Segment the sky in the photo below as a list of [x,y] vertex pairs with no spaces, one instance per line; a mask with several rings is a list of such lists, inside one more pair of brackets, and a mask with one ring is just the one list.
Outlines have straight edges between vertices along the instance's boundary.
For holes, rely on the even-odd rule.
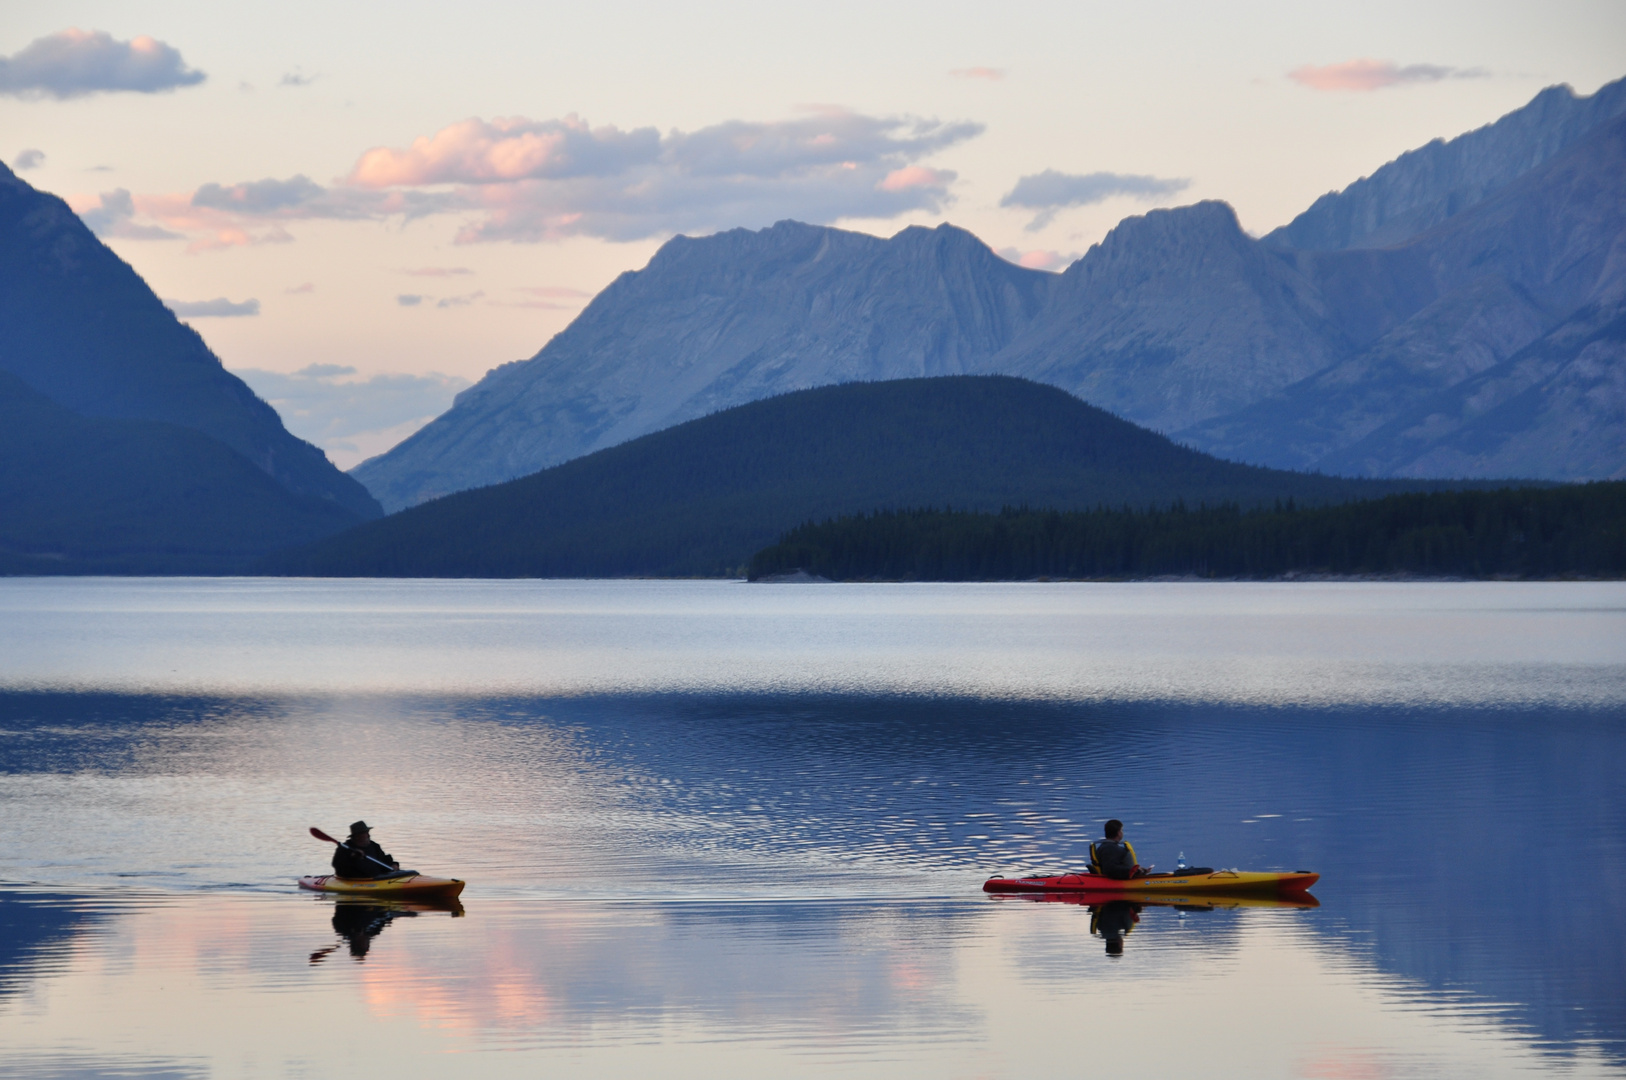
[[1262,234],[1405,150],[1489,123],[1554,83],[1585,93],[1626,74],[1626,4],[1618,0],[1327,3],[835,2],[822,4],[724,3],[305,2],[259,5],[179,0],[8,0],[0,14],[0,157],[33,186],[60,195],[301,434],[347,468],[403,439],[493,366],[531,356],[617,274],[642,267],[664,239],[792,218],[887,236],[910,224],[964,226],[1008,258],[1058,271],[1128,215],[1209,198],[1229,201],[1248,230]]

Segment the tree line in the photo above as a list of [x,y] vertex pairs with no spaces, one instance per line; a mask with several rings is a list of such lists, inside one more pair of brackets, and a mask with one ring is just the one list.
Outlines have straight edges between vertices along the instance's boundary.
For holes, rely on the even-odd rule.
[[1140,578],[1170,575],[1210,578],[1267,578],[1300,573],[1532,578],[1626,576],[1626,482],[1596,482],[1555,487],[1410,493],[1333,505],[1299,507],[1291,500],[1246,510],[1235,504],[1061,511],[1013,507],[994,513],[929,508],[852,515],[800,525],[751,558],[750,579],[802,570],[832,580],[1024,580],[1038,578]]

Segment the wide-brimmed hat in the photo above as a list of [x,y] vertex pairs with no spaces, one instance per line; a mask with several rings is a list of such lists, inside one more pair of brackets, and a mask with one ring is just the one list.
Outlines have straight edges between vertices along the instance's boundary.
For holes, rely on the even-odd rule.
[[354,836],[365,832],[370,834],[370,829],[366,822],[358,820],[350,825],[350,835]]

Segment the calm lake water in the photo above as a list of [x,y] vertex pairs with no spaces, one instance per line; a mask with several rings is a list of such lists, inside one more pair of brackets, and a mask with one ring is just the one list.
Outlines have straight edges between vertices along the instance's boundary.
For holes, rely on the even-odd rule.
[[[720,582],[412,582],[0,579],[0,1075],[38,1077],[509,1076],[1072,1076],[1117,1069],[1225,1077],[1626,1076],[1626,585],[1578,583],[754,586]],[[1145,862],[1321,871],[1317,907],[1208,905],[1111,910],[979,892],[990,874],[1075,869],[1110,816],[1121,817]],[[404,864],[470,880],[460,911],[344,904],[291,887],[329,856],[307,827],[338,833],[359,816]],[[1104,926],[1129,927],[1122,956],[1106,955]]]

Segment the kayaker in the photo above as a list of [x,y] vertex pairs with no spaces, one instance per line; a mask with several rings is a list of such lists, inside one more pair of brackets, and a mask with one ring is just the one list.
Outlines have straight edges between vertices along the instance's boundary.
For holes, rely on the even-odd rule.
[[1104,838],[1090,845],[1090,864],[1093,871],[1115,880],[1125,880],[1145,876],[1147,871],[1140,866],[1133,847],[1122,839],[1123,823],[1115,818],[1106,822],[1104,828]]
[[388,876],[389,872],[380,862],[398,870],[400,865],[375,842],[371,840],[369,825],[364,821],[358,821],[351,824],[349,837],[345,845],[335,847],[332,863],[333,870],[339,877],[355,879],[360,878],[376,878]]

